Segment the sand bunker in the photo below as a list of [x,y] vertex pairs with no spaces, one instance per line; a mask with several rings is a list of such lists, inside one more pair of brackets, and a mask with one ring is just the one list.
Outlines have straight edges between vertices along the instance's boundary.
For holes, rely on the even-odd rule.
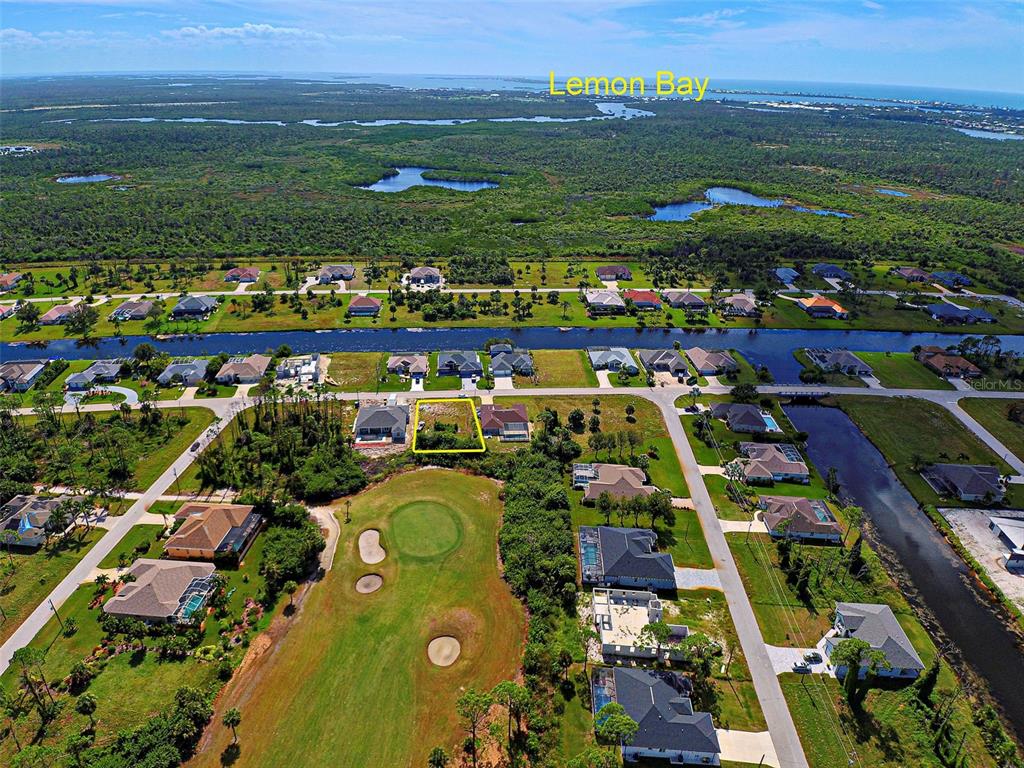
[[431,640],[428,646],[427,651],[429,660],[434,664],[438,666],[445,667],[452,665],[460,655],[461,649],[460,643],[455,637],[449,636],[440,636]]
[[381,576],[377,574],[368,574],[359,578],[355,585],[356,591],[361,594],[367,594],[372,593],[380,589],[383,584],[383,580]]
[[370,529],[361,533],[358,541],[358,545],[361,558],[365,564],[375,564],[384,560],[386,556],[386,551],[380,546],[380,532],[375,529]]

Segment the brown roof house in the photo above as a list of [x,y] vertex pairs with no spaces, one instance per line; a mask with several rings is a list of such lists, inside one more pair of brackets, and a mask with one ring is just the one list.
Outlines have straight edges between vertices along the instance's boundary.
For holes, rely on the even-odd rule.
[[41,316],[38,321],[40,325],[52,325],[63,324],[73,312],[77,311],[76,305],[56,305]]
[[217,382],[224,384],[251,384],[259,382],[269,366],[271,358],[265,355],[255,354],[246,357],[237,357],[231,358],[221,367],[216,376]]
[[607,492],[615,499],[627,499],[639,496],[648,496],[658,491],[656,487],[646,484],[646,474],[642,469],[623,465],[601,463],[573,465],[573,488],[585,491],[583,499],[586,502],[594,502],[602,493]]
[[945,349],[935,346],[924,346],[917,354],[916,359],[921,362],[928,368],[940,376],[947,378],[974,378],[982,375],[982,371],[975,365],[961,356],[949,353]]
[[388,373],[396,374],[418,378],[426,376],[429,365],[427,356],[422,354],[401,354],[390,356],[387,363],[387,369]]
[[258,533],[262,522],[261,516],[252,512],[253,507],[249,505],[202,503],[188,503],[183,505],[175,515],[176,520],[183,521],[165,544],[165,551],[168,557],[176,559],[230,560],[237,561],[242,559]]
[[529,426],[529,421],[525,404],[517,403],[505,406],[487,405],[481,405],[478,410],[482,431],[486,437],[498,437],[503,441],[526,441],[530,439]]
[[788,443],[739,442],[739,451],[742,457],[737,459],[748,484],[771,485],[776,482],[786,482],[809,483],[810,477],[808,468],[796,446]]
[[754,299],[746,294],[737,294],[721,298],[718,303],[724,314],[731,316],[758,317],[761,314]]
[[411,269],[408,275],[408,283],[415,285],[440,285],[443,281],[441,272],[437,268],[428,266],[422,266]]
[[257,281],[261,272],[260,268],[252,267],[237,267],[229,270],[225,273],[224,280],[229,282],[252,283]]
[[718,375],[732,371],[739,371],[739,365],[729,352],[722,350],[710,350],[696,347],[684,350],[685,355],[689,358],[695,369],[701,375]]
[[134,581],[125,584],[102,606],[105,614],[135,618],[150,623],[192,624],[200,622],[205,612],[206,603],[216,587],[214,564],[140,558],[136,561],[127,572],[135,577]]
[[762,518],[772,537],[833,542],[838,543],[843,536],[839,525],[825,501],[818,499],[807,499],[802,497],[780,496],[760,496],[758,502],[762,512]]
[[599,280],[604,281],[628,280],[632,279],[632,272],[626,265],[603,265],[597,267],[595,272]]

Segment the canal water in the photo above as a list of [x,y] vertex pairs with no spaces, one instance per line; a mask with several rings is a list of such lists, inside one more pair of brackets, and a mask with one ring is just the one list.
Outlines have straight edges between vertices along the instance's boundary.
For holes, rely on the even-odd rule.
[[986,683],[1018,734],[1024,734],[1024,701],[1019,694],[1024,688],[1024,657],[1012,634],[993,612],[987,599],[976,589],[968,568],[937,530],[887,464],[883,456],[841,409],[818,406],[787,406],[783,408],[797,429],[808,433],[808,455],[822,476],[835,466],[843,497],[862,508],[879,541],[895,555],[921,600],[963,659]]
[[[590,346],[623,346],[629,348],[671,348],[677,340],[683,348],[737,349],[752,365],[767,366],[779,384],[797,384],[802,367],[792,355],[797,349],[838,347],[869,352],[908,351],[916,345],[952,345],[964,338],[964,334],[914,333],[867,331],[776,329],[700,329],[570,328],[564,331],[553,327],[484,328],[382,328],[305,331],[274,331],[247,333],[216,333],[161,339],[140,336],[100,338],[83,347],[74,338],[51,341],[44,350],[16,342],[0,344],[0,360],[42,356],[84,359],[125,356],[143,341],[173,355],[213,355],[222,352],[233,354],[261,351],[287,343],[296,353],[357,351],[426,352],[447,349],[481,349],[490,338],[511,338],[516,345],[531,349],[580,349]],[[1003,349],[1024,353],[1024,336],[1000,336]]]

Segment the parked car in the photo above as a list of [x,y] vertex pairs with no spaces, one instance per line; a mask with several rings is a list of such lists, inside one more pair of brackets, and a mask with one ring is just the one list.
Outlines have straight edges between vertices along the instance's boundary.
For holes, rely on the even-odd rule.
[[803,656],[804,661],[813,664],[821,663],[823,659],[821,653],[817,651],[807,651]]
[[811,670],[810,666],[807,662],[803,661],[798,661],[793,664],[793,671],[799,673],[809,673]]

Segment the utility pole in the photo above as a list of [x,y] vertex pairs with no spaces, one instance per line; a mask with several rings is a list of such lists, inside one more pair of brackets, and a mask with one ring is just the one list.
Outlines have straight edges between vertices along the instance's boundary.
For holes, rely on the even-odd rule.
[[65,628],[62,620],[56,607],[51,599],[48,600],[50,606],[56,617],[61,628],[62,634],[65,630]]

